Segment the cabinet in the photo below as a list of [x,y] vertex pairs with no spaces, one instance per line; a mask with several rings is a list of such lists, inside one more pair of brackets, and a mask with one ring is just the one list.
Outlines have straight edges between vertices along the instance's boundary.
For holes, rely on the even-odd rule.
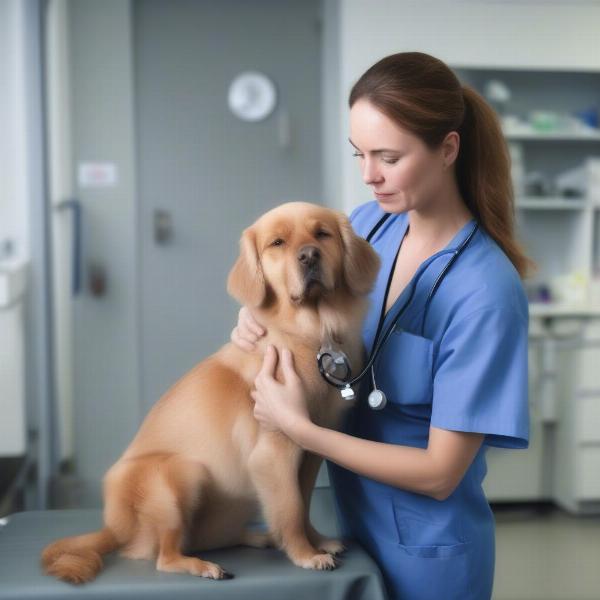
[[579,329],[570,341],[559,350],[559,360],[565,371],[564,378],[564,399],[557,404],[558,411],[554,439],[556,458],[556,473],[554,487],[554,496],[557,503],[569,511],[583,514],[600,512],[600,378],[598,374],[600,366],[600,319],[594,318],[586,320],[578,319],[577,325]]
[[[597,121],[600,110],[600,72],[467,68],[454,68],[461,81],[472,86],[489,100],[498,112],[511,153],[516,212],[516,232],[527,253],[538,265],[538,271],[524,283],[530,302],[529,388],[531,425],[529,449],[525,451],[490,448],[487,453],[488,472],[483,486],[490,501],[552,500],[573,513],[600,512],[600,134]],[[501,95],[489,97],[490,83],[493,79],[510,92],[501,103]]]
[[545,427],[541,402],[541,396],[538,392],[543,375],[541,364],[541,354],[537,338],[530,335],[529,363],[530,444],[527,450],[497,448],[490,446],[486,452],[486,460],[488,467],[488,474],[484,480],[483,487],[489,501],[496,502],[539,501],[552,499],[551,478],[548,468],[548,441],[545,435]]

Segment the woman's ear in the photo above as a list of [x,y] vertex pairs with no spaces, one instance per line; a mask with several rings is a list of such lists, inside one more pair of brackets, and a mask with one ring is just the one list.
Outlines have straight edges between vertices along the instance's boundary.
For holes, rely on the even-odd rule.
[[370,244],[355,233],[347,216],[343,213],[338,211],[338,224],[344,247],[343,267],[346,283],[354,295],[364,295],[371,291],[374,285],[381,263],[379,256]]
[[255,231],[251,227],[244,229],[240,242],[240,253],[228,276],[227,287],[227,292],[242,304],[252,307],[258,307],[263,303],[266,297],[266,286],[257,251]]

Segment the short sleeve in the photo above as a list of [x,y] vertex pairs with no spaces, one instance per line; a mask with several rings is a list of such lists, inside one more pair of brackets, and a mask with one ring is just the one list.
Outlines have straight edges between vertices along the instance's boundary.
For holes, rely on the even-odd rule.
[[359,205],[352,210],[348,218],[350,223],[356,234],[362,237],[366,237],[367,233],[380,218],[384,213],[378,206],[377,201],[368,201]]
[[527,448],[529,443],[528,360],[528,319],[514,309],[506,307],[486,307],[475,311],[449,325],[442,338],[433,364],[433,391],[431,425],[442,429],[485,433],[484,445],[508,448]]

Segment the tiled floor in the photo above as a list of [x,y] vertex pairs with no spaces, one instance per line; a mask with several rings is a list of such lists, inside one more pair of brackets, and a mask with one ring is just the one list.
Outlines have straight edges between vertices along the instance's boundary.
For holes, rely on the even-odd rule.
[[600,516],[574,516],[558,508],[552,508],[544,512],[536,512],[530,508],[508,508],[494,509],[496,520],[496,565],[493,600],[600,600]]

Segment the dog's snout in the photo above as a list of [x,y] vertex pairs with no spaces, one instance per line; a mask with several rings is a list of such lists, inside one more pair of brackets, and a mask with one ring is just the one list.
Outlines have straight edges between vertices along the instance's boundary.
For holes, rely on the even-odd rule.
[[310,245],[306,245],[301,248],[298,252],[298,259],[300,263],[307,267],[311,267],[315,266],[318,262],[320,258],[320,252],[318,248]]

